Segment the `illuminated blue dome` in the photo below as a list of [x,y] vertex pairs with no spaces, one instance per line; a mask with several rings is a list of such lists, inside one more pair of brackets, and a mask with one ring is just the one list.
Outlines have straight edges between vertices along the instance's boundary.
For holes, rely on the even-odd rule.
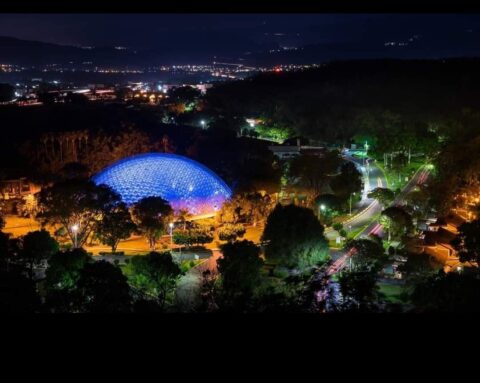
[[120,194],[125,203],[132,204],[145,197],[152,196],[159,196],[168,201],[174,210],[186,209],[193,215],[211,214],[218,210],[226,199],[230,198],[232,193],[228,186],[214,173],[203,165],[185,157],[171,154],[157,153],[149,153],[129,157],[119,161],[104,169],[93,177],[93,181],[97,184],[106,184]]

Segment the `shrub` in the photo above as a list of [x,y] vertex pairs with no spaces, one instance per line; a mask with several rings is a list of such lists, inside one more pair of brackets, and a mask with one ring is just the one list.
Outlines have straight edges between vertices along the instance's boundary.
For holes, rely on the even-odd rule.
[[333,229],[336,229],[334,230],[339,231],[343,229],[343,224],[339,222],[333,224]]

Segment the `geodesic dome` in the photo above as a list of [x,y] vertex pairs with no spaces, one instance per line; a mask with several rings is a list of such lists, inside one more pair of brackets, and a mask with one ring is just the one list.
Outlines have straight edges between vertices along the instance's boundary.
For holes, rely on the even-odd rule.
[[124,202],[130,205],[145,197],[154,196],[159,196],[168,201],[174,210],[186,209],[193,215],[211,214],[218,210],[226,199],[230,198],[232,192],[222,179],[204,165],[183,156],[161,153],[147,153],[126,158],[111,165],[95,175],[92,180],[97,184],[106,184],[121,195]]

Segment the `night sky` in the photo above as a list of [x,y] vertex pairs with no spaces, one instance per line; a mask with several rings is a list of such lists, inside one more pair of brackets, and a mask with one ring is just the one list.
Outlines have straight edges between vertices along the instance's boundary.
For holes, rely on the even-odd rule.
[[0,35],[67,45],[110,46],[119,45],[137,49],[151,49],[190,52],[194,55],[200,52],[211,55],[241,54],[248,51],[262,51],[278,46],[292,46],[299,47],[311,44],[375,44],[379,46],[390,41],[406,41],[416,34],[423,43],[417,52],[421,57],[422,49],[436,49],[440,55],[460,55],[480,51],[480,15],[426,14],[397,14],[393,15],[379,14],[192,14],[0,14]]

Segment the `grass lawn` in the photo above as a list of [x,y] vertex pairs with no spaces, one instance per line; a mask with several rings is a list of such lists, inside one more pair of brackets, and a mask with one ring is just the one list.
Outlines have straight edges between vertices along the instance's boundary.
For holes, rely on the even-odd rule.
[[392,303],[404,303],[401,299],[400,297],[404,290],[404,287],[400,285],[394,284],[379,283],[378,286],[379,288],[381,293],[385,295],[386,300]]
[[[401,189],[405,186],[415,173],[425,162],[422,160],[414,159],[402,169],[399,172],[390,168],[385,169],[383,161],[379,160],[375,164],[384,172],[388,187],[393,190],[400,188]],[[408,177],[408,180],[405,178]]]
[[347,233],[347,238],[349,239],[353,239],[357,237],[369,224],[366,225],[358,228]]

